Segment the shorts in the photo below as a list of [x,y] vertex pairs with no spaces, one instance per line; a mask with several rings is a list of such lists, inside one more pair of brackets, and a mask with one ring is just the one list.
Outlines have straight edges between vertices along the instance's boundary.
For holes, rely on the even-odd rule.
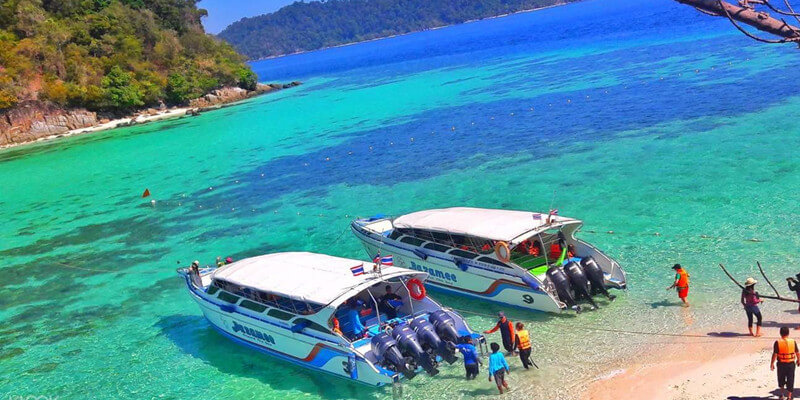
[[778,383],[779,387],[784,387],[791,392],[794,390],[795,364],[794,362],[787,363],[779,362],[777,364],[777,373]]
[[495,372],[494,375],[495,382],[498,387],[499,388],[503,386],[505,386],[505,371],[506,370],[502,369],[500,370]]
[[683,288],[679,288],[678,291],[678,297],[682,299],[684,299],[688,297],[688,294],[689,288],[687,287]]
[[478,364],[465,364],[466,376],[467,379],[474,379],[479,373],[479,369]]

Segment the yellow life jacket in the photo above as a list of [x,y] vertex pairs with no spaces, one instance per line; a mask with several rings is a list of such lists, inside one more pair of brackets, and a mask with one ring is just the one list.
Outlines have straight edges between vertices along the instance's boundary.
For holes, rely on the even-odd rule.
[[778,349],[777,360],[782,363],[788,363],[795,362],[796,358],[795,352],[797,351],[796,344],[793,339],[784,339],[782,338],[777,341],[778,345]]
[[519,348],[524,350],[527,349],[531,348],[530,340],[528,331],[523,329],[516,332],[519,339]]

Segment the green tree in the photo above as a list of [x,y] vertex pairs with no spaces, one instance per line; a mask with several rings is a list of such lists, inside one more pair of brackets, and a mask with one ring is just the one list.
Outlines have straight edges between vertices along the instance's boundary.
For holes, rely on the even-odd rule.
[[144,105],[143,98],[144,94],[140,86],[133,79],[130,74],[124,71],[118,66],[114,66],[102,80],[102,85],[107,103],[111,109],[126,110],[130,110]]
[[166,99],[169,104],[183,104],[192,98],[192,86],[182,74],[170,74],[167,80],[166,93]]

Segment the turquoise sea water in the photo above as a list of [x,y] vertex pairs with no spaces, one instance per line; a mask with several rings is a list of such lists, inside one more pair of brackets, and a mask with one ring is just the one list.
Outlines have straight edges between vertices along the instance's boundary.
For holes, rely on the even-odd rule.
[[[800,95],[800,52],[791,46],[769,46],[748,41],[728,25],[670,1],[593,0],[577,4],[253,64],[264,81],[303,80],[305,85],[197,117],[77,137],[0,151],[0,399],[31,395],[56,396],[60,399],[163,398],[305,399],[390,398],[391,394],[320,376],[230,343],[208,326],[173,271],[179,261],[212,263],[216,256],[240,258],[274,251],[305,250],[358,258],[367,256],[346,228],[353,216],[403,213],[426,208],[461,205],[546,211],[553,201],[563,214],[585,220],[583,237],[603,249],[627,269],[632,288],[596,312],[559,317],[508,310],[510,317],[534,324],[534,357],[543,370],[511,374],[512,398],[560,398],[576,394],[582,383],[645,347],[653,339],[580,328],[585,326],[657,332],[708,331],[742,319],[737,293],[715,265],[721,261],[742,279],[755,273],[756,259],[777,279],[799,272],[800,190]],[[404,385],[408,399],[446,399],[491,395],[495,390],[485,379],[464,383],[461,366],[453,365],[434,378],[420,377]],[[685,264],[692,275],[691,311],[675,307],[674,293],[666,292],[673,262]],[[498,307],[439,294],[441,302],[469,311],[468,322],[481,331],[493,324],[489,317]],[[783,308],[766,304],[765,319],[773,321]],[[153,193],[147,200],[140,197],[146,187]]]

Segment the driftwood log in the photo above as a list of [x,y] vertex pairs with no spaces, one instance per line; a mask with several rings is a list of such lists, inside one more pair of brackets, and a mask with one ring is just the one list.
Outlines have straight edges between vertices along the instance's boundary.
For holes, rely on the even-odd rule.
[[[757,263],[762,275],[775,292],[776,296],[765,295],[759,294],[759,297],[788,302],[800,303],[800,300],[796,299],[791,299],[783,297],[779,294],[777,290],[772,284],[766,276],[763,271],[759,263]],[[744,286],[737,281],[727,270],[721,262],[719,265],[723,271],[740,289],[744,290]]]
[[[674,0],[680,3],[691,6],[704,13],[709,15],[727,18],[736,28],[746,35],[756,40],[768,43],[800,42],[800,28],[791,25],[781,18],[775,18],[765,11],[758,10],[755,6],[761,6],[781,16],[791,16],[800,24],[800,14],[795,13],[788,0],[784,0],[786,11],[771,4],[769,0],[739,0],[737,5],[721,0]],[[782,39],[766,39],[753,35],[742,27],[740,23],[746,24],[764,32],[780,37]]]

